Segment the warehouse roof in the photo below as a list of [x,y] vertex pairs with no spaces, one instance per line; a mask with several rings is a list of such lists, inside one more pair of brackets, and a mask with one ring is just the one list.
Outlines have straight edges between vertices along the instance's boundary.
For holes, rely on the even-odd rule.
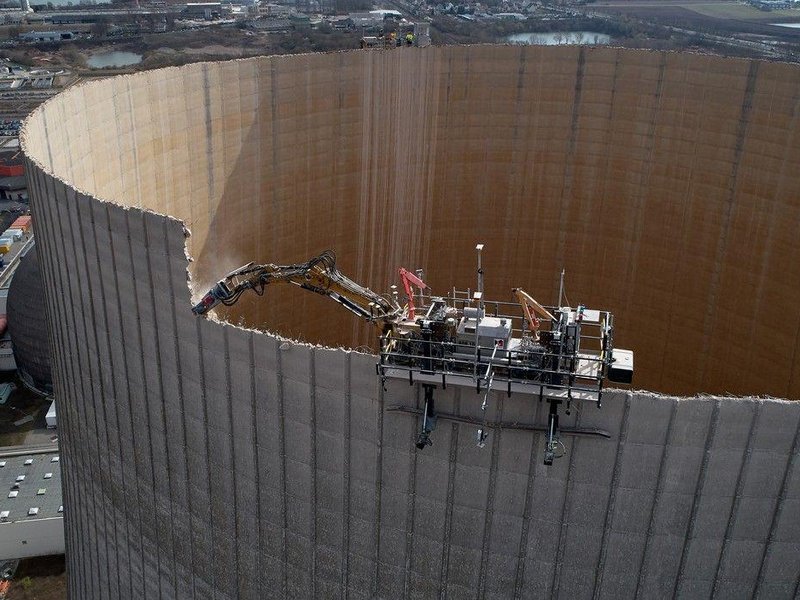
[[47,452],[6,456],[0,455],[0,522],[10,522],[59,517],[63,517],[60,465],[58,452]]

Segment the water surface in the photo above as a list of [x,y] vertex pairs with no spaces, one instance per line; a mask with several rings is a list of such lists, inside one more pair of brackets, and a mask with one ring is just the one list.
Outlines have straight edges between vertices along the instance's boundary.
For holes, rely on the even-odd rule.
[[140,63],[142,59],[142,55],[130,52],[120,51],[110,51],[91,55],[87,60],[87,64],[90,68],[121,67]]

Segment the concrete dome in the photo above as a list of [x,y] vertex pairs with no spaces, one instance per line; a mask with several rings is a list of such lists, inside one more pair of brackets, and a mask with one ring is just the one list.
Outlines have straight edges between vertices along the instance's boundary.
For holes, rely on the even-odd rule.
[[8,325],[12,340],[12,344],[19,375],[25,383],[43,394],[52,394],[52,382],[48,327],[43,282],[36,249],[34,245],[21,260],[14,274],[7,301]]
[[[686,54],[609,49],[480,46],[272,57],[165,69],[74,86],[39,108],[27,120],[23,135],[53,331],[67,490],[67,543],[72,597],[368,598],[709,597],[793,597],[800,569],[799,403],[753,398],[753,394],[800,398],[800,312],[800,243],[795,231],[800,212],[800,67]],[[567,298],[612,310],[617,317],[617,344],[637,351],[637,386],[672,394],[751,394],[746,398],[665,396],[654,392],[607,392],[602,409],[578,406],[564,423],[608,430],[609,439],[568,438],[567,457],[548,469],[541,465],[541,436],[506,425],[542,423],[542,404],[495,392],[490,403],[495,430],[483,452],[457,422],[442,422],[432,449],[414,451],[415,420],[387,411],[392,405],[418,406],[419,392],[402,382],[378,383],[372,356],[335,349],[367,343],[370,335],[345,311],[295,289],[269,291],[266,300],[242,302],[221,321],[193,318],[190,300],[231,269],[249,261],[293,263],[332,247],[342,270],[375,290],[386,290],[397,266],[423,267],[435,290],[474,285],[474,243],[486,242],[487,297],[503,297],[520,284],[542,300],[555,299],[559,270],[567,268]],[[481,414],[473,392],[438,390],[437,409],[467,418]],[[317,348],[244,328],[243,324],[326,344]]]

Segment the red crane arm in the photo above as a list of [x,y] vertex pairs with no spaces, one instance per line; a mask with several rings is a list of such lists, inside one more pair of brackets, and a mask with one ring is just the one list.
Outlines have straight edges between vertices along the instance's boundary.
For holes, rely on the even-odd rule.
[[401,267],[399,270],[399,274],[404,287],[405,292],[408,299],[408,318],[412,320],[415,318],[414,293],[413,295],[412,285],[416,286],[421,290],[428,288],[427,284],[415,274]]

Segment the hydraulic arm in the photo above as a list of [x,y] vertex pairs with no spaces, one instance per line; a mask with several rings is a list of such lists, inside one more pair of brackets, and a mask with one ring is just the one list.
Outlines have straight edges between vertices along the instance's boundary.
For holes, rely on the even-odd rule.
[[356,283],[337,270],[335,254],[331,251],[326,251],[306,262],[292,265],[277,265],[273,264],[259,265],[250,263],[232,272],[214,286],[192,309],[195,314],[202,315],[220,304],[228,306],[234,305],[245,291],[250,290],[262,296],[267,285],[278,283],[289,283],[331,298],[358,316],[368,321],[389,326],[391,322],[401,311],[400,307],[394,305],[384,297]]
[[223,277],[193,308],[194,313],[201,316],[220,304],[231,306],[248,290],[262,296],[268,284],[289,283],[330,298],[380,330],[380,356],[377,370],[382,382],[389,378],[407,381],[411,385],[422,385],[425,401],[416,445],[420,450],[429,445],[439,416],[434,409],[434,390],[452,385],[473,389],[482,398],[477,443],[483,448],[489,432],[488,409],[491,392],[503,389],[509,395],[516,393],[550,403],[543,461],[549,465],[566,451],[559,438],[559,406],[565,404],[567,415],[574,401],[592,402],[601,407],[604,380],[630,384],[633,373],[633,353],[613,346],[613,317],[609,311],[590,310],[583,306],[544,306],[519,287],[513,290],[517,303],[483,300],[482,245],[478,245],[478,290],[474,293],[453,291],[449,296],[433,296],[419,271],[398,270],[407,299],[402,303],[395,290],[390,296],[380,295],[346,277],[338,270],[334,253],[328,250],[304,263],[284,265],[250,263]]

